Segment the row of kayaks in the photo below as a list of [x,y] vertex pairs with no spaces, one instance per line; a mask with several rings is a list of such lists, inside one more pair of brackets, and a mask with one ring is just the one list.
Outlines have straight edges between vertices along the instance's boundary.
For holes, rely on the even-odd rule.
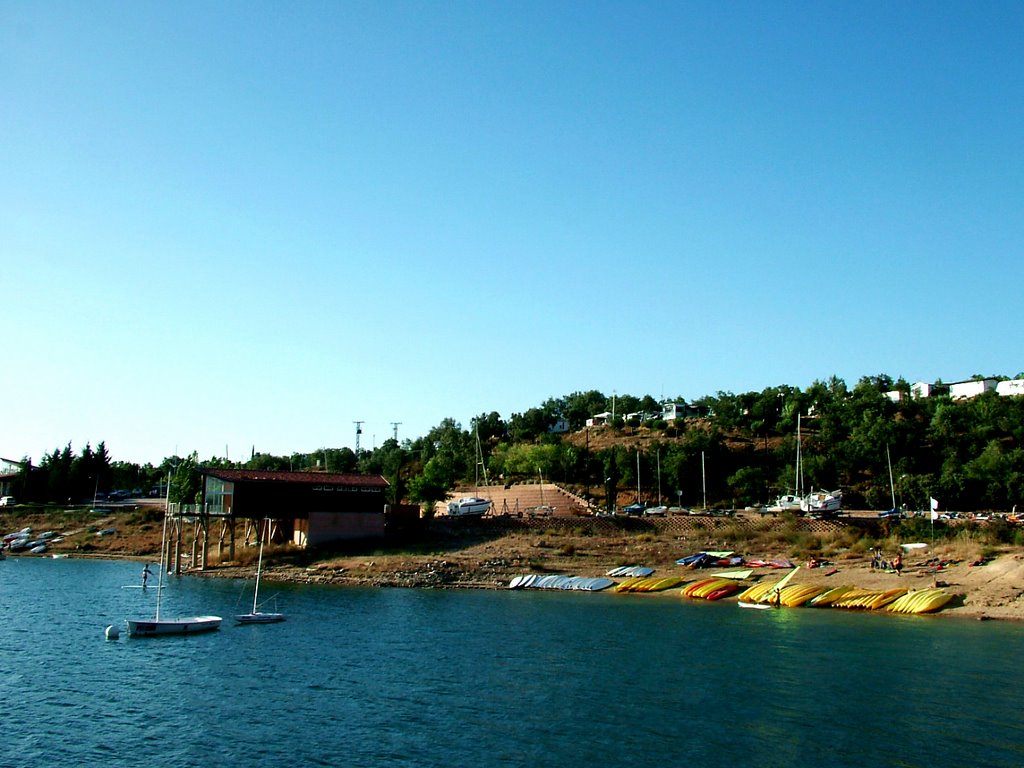
[[616,592],[658,592],[673,588],[683,584],[685,580],[681,577],[676,576],[662,577],[651,576],[645,577],[639,576],[635,576],[620,583],[614,587]]
[[711,577],[688,584],[680,591],[683,597],[713,601],[721,599],[737,592],[740,588],[740,584],[734,579],[722,577]]
[[661,592],[678,587],[681,597],[714,601],[737,594],[737,602],[744,607],[764,608],[779,607],[830,607],[846,609],[881,610],[904,614],[921,614],[937,612],[953,599],[953,595],[939,588],[868,590],[849,585],[833,586],[797,584],[785,584],[779,581],[758,583],[745,589],[737,579],[719,576],[690,581],[681,576],[631,576],[618,583],[609,577],[526,574],[514,577],[509,584],[510,589],[543,589],[589,591],[600,591],[613,587],[615,592],[632,593]]
[[654,569],[649,567],[636,565],[630,566],[620,566],[612,569],[607,572],[605,576],[622,578],[625,577],[645,577],[650,576],[654,573]]
[[905,587],[882,590],[868,590],[849,585],[833,586],[790,584],[778,589],[778,583],[762,582],[748,588],[738,595],[737,601],[745,607],[830,607],[846,609],[875,610],[884,609],[894,613],[919,614],[936,612],[952,600],[953,595],[939,588],[929,588],[921,590],[911,590]]
[[733,579],[720,577],[706,578],[691,582],[680,576],[659,577],[649,576],[635,576],[618,583],[607,577],[588,577],[557,575],[526,574],[514,577],[509,584],[509,589],[545,589],[591,591],[600,591],[613,586],[615,592],[659,592],[681,587],[680,595],[695,599],[716,600],[734,593],[740,589],[740,583]]
[[539,589],[571,590],[582,591],[600,591],[614,585],[614,580],[606,577],[589,577],[558,575],[525,574],[513,578],[509,585],[509,589],[524,589],[528,588]]

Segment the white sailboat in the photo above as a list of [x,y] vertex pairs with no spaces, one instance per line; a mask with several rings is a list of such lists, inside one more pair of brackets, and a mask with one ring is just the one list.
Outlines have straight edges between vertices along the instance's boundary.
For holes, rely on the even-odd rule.
[[161,558],[156,597],[156,610],[154,619],[126,619],[127,628],[129,637],[138,637],[189,634],[219,629],[223,618],[211,615],[182,617],[167,619],[161,618],[161,597],[163,590],[163,575],[166,568],[165,557],[167,550],[167,511],[165,507],[165,514],[161,549]]
[[285,615],[281,613],[260,611],[258,601],[264,543],[270,535],[270,521],[268,518],[266,535],[260,537],[260,544],[252,609],[251,613],[235,615],[236,621],[243,624],[250,624],[255,623],[260,624],[280,622],[285,620]]
[[768,506],[768,511],[773,513],[788,512],[800,512],[803,501],[802,465],[801,415],[798,411],[795,475],[794,480],[794,494],[785,494],[777,498],[774,503]]
[[842,507],[842,490],[812,492],[801,501],[801,510],[811,516],[826,516],[837,515]]
[[486,470],[483,460],[482,450],[477,427],[476,438],[476,446],[477,452],[475,472],[476,495],[457,499],[449,502],[447,506],[448,516],[459,517],[481,516],[485,514],[491,509],[492,501],[479,495],[479,480],[480,468],[483,467],[485,486],[488,485]]

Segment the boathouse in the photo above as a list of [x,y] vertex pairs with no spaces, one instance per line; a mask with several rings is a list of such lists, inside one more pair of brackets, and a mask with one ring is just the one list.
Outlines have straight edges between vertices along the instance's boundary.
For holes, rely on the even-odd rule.
[[238,520],[254,521],[268,518],[275,521],[275,529],[282,538],[302,547],[314,546],[345,540],[383,537],[385,532],[385,516],[386,492],[389,484],[382,476],[317,472],[299,472],[203,468],[202,473],[202,489],[203,507],[207,515],[233,521]]

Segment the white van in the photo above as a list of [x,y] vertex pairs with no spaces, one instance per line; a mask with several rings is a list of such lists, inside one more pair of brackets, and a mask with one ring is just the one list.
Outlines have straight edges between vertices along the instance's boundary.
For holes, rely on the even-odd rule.
[[4,496],[0,498],[0,507],[7,506],[14,506],[16,502],[15,501],[15,497],[11,496]]

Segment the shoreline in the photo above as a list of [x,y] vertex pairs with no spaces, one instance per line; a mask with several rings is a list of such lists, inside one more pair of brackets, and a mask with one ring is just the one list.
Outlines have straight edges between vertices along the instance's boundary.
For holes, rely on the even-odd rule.
[[[917,590],[938,586],[953,595],[953,600],[939,611],[927,615],[979,620],[1024,621],[1024,588],[1017,586],[1024,583],[1024,553],[1007,553],[978,566],[961,561],[937,569],[910,563],[900,575],[885,571],[873,571],[868,563],[843,563],[815,569],[801,567],[794,579],[793,584],[838,586],[849,585],[865,589],[890,589],[902,587]],[[368,560],[361,557],[342,558],[332,563],[306,566],[264,564],[261,580],[272,582],[370,588],[468,589],[507,589],[513,577],[532,572],[584,576],[603,576],[617,564],[596,568],[515,569],[501,568],[467,559],[465,555],[452,555],[436,558],[414,558],[391,555]],[[225,563],[205,571],[193,570],[184,573],[210,578],[254,578],[255,568]],[[674,564],[656,568],[659,575],[685,577],[686,583],[714,576],[727,568],[688,569]],[[763,581],[777,581],[789,572],[785,569],[759,568],[742,584],[746,586]],[[647,593],[630,593],[623,598],[682,599],[680,592],[685,583],[667,590]],[[737,594],[721,599],[721,603],[734,603]],[[875,613],[888,613],[882,608]]]
[[[903,543],[896,534],[850,526],[746,519],[739,531],[735,521],[716,519],[672,523],[559,518],[535,521],[490,519],[470,524],[441,519],[429,521],[402,541],[364,541],[331,550],[301,550],[285,545],[267,545],[261,578],[271,582],[381,588],[506,589],[514,577],[530,573],[596,577],[624,564],[652,567],[659,576],[682,576],[687,582],[743,567],[691,569],[676,564],[676,560],[697,552],[727,550],[750,560],[788,559],[801,566],[806,563],[795,554],[810,549],[825,567],[800,569],[793,582],[806,585],[851,586],[863,589],[924,588],[939,586],[955,598],[934,616],[1024,621],[1024,547],[993,545],[958,534],[905,551],[903,575],[871,570],[871,550],[877,545],[891,558]],[[159,561],[160,527],[151,515],[59,518],[40,514],[4,514],[0,526],[13,531],[30,524],[36,530],[62,531],[63,540],[39,555],[7,553],[8,558],[65,556],[92,559]],[[255,576],[256,549],[236,543],[234,561],[217,562],[216,546],[210,546],[211,563],[205,571],[182,565],[182,574],[213,578],[247,579]],[[786,570],[756,567],[747,583],[781,579]],[[634,597],[680,597],[680,586],[661,593],[629,593]],[[95,530],[116,527],[116,534],[101,536]]]
[[[941,610],[926,616],[941,616],[973,620],[1024,621],[1024,587],[1016,586],[1024,583],[1024,554],[1009,553],[994,558],[981,565],[959,562],[935,571],[910,564],[901,575],[885,571],[872,571],[868,565],[857,563],[813,569],[801,567],[792,583],[810,586],[824,585],[831,586],[849,585],[864,589],[890,589],[901,587],[917,590],[938,586],[953,595],[953,600]],[[604,571],[561,569],[539,571],[498,569],[468,562],[461,556],[434,558],[414,558],[389,555],[368,560],[363,557],[343,558],[344,562],[312,564],[308,566],[265,563],[260,580],[273,583],[334,586],[342,588],[469,589],[496,590],[508,589],[513,577],[533,572],[585,576],[602,576],[616,565],[610,565]],[[624,594],[624,599],[685,599],[679,593],[687,583],[714,576],[726,568],[689,569],[674,565],[655,569],[662,576],[682,576],[685,582],[666,591]],[[255,566],[228,563],[211,565],[207,570],[183,568],[181,576],[245,580],[255,578]],[[153,562],[155,557],[133,554],[67,552],[38,555],[7,553],[9,559],[49,558],[56,554],[61,558],[145,562]],[[788,569],[760,568],[740,584],[745,586],[764,581],[777,581],[788,573]],[[737,593],[720,600],[724,604],[735,603]],[[873,613],[889,613],[881,608]]]

